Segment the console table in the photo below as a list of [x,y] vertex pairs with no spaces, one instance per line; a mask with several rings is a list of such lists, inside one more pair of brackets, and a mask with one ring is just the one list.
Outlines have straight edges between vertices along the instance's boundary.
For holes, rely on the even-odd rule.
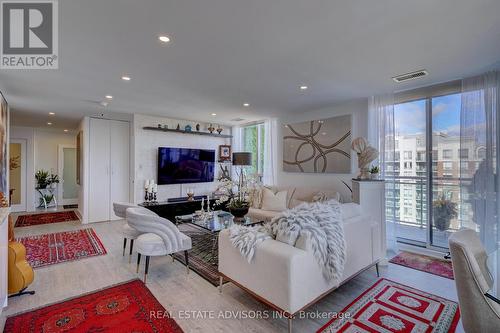
[[[176,223],[175,217],[178,216],[192,214],[197,210],[201,210],[201,199],[196,199],[189,201],[187,200],[170,202],[166,201],[154,203],[143,203],[138,205],[154,212],[160,216],[169,220]],[[210,209],[214,210],[221,209],[215,203],[215,199],[210,199]],[[204,209],[207,209],[207,202],[205,201]]]

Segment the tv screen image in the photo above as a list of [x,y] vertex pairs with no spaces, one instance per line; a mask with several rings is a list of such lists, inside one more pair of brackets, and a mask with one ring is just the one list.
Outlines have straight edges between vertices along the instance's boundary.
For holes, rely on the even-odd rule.
[[157,177],[159,185],[172,184],[195,183],[210,182],[214,182],[215,150],[180,148],[158,147],[158,173]]

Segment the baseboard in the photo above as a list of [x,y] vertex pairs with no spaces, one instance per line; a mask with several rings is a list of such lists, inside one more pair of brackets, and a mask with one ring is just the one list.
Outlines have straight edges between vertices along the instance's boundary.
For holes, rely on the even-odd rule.
[[443,252],[435,250],[407,244],[403,244],[399,243],[397,248],[401,251],[405,251],[434,257],[441,259],[443,259],[444,255],[447,252]]

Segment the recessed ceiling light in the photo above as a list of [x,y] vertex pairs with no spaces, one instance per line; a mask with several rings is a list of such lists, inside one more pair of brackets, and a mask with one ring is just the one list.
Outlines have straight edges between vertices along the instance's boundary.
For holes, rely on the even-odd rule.
[[131,79],[131,77],[127,76],[122,76],[121,79],[125,81],[130,81]]
[[301,87],[300,85],[300,90],[307,90],[308,88],[308,86],[302,85]]
[[64,132],[68,132],[68,129],[64,129]]
[[166,43],[167,43],[171,41],[169,37],[164,35],[160,36],[158,38],[161,42]]
[[53,124],[51,122],[47,122],[47,126],[48,124],[49,126]]
[[214,113],[211,113],[212,116],[216,116],[218,114]]
[[52,116],[55,115],[55,114],[56,113],[52,112],[47,113]]
[[248,103],[244,103],[243,105],[244,107],[248,107],[251,105]]
[[107,99],[111,99],[109,100],[113,99],[113,96],[111,95],[106,95],[105,98]]

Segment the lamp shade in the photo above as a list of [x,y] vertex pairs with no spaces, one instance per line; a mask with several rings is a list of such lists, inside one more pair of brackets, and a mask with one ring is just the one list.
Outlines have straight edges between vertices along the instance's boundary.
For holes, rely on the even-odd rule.
[[252,153],[248,152],[234,152],[232,155],[233,165],[242,166],[251,166],[252,164]]

